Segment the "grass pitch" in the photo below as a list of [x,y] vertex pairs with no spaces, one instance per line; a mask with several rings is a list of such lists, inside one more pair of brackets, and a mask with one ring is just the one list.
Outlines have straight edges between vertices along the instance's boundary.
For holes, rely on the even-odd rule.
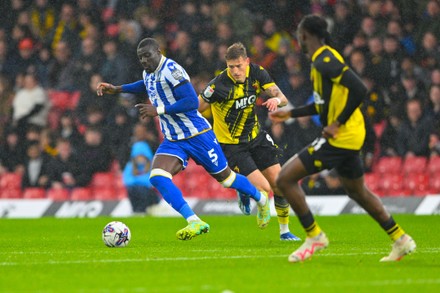
[[[47,218],[32,220],[0,220],[0,292],[229,292],[319,292],[370,292],[374,290],[381,292],[440,292],[440,216],[428,216],[396,215],[395,219],[413,236],[418,246],[415,253],[396,263],[379,263],[380,258],[388,254],[391,247],[389,238],[372,219],[364,215],[343,215],[335,217],[316,217],[330,239],[330,247],[304,263],[294,264],[287,263],[287,256],[303,242],[279,242],[277,219],[273,218],[267,230],[258,230],[254,216],[215,217],[210,215],[202,218],[211,225],[211,232],[189,241],[178,241],[174,233],[186,224],[182,218],[127,218],[117,219],[105,217],[90,219],[61,219]],[[128,225],[132,233],[132,240],[127,248],[106,248],[101,239],[101,232],[106,223],[112,220],[121,220]],[[304,234],[296,218],[291,217],[291,229],[304,239]]]

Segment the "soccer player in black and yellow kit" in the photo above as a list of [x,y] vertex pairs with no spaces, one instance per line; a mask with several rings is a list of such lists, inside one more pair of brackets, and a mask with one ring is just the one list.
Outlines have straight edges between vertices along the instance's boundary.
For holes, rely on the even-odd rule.
[[398,225],[386,210],[380,199],[369,190],[364,183],[363,170],[359,154],[365,138],[365,128],[363,116],[359,108],[362,101],[366,96],[366,88],[357,75],[347,66],[339,53],[331,47],[327,45],[328,41],[327,23],[323,18],[313,15],[308,15],[303,18],[298,27],[298,39],[304,53],[308,55],[312,62],[311,77],[314,93],[314,104],[294,109],[290,111],[279,111],[270,114],[270,118],[276,122],[283,121],[291,117],[296,117],[319,114],[323,128],[322,135],[292,158],[284,165],[277,180],[277,186],[293,208],[307,234],[306,241],[288,257],[290,262],[300,262],[311,257],[314,253],[327,247],[329,242],[326,236],[314,219],[305,200],[305,195],[298,182],[302,178],[325,169],[331,169],[335,168],[349,197],[354,200],[374,218],[386,232],[394,242],[391,253],[380,261],[398,261],[405,255],[415,250],[416,245],[412,238]]
[[[284,198],[280,196],[275,184],[276,179],[281,168],[278,158],[279,151],[268,133],[262,130],[255,111],[255,102],[260,93],[265,92],[269,97],[263,104],[270,112],[287,104],[287,99],[264,68],[258,65],[250,63],[244,45],[240,43],[235,43],[228,48],[225,56],[227,68],[211,81],[199,96],[199,111],[203,112],[211,105],[214,123],[213,129],[220,144],[228,160],[229,166],[235,171],[246,176],[258,189],[267,192],[274,191],[275,205],[280,226],[280,240],[301,240],[289,231],[289,204]],[[250,203],[249,196],[239,193],[239,206],[244,214],[250,215]],[[259,224],[260,228],[265,227]]]

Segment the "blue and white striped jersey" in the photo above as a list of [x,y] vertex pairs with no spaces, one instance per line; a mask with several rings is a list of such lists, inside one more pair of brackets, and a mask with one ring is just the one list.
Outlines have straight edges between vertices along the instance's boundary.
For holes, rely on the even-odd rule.
[[[185,69],[173,60],[163,56],[155,72],[151,73],[143,72],[143,79],[150,100],[154,107],[172,105],[180,98],[174,95],[174,88],[178,86],[182,83],[189,82],[190,78]],[[188,112],[175,114],[167,114],[159,115],[161,129],[166,139],[173,141],[184,139],[194,136],[211,128],[210,124],[196,109]]]

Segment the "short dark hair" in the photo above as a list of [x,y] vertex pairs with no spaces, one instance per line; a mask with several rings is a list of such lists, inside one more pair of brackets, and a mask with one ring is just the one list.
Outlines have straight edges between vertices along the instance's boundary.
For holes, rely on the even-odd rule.
[[328,25],[327,21],[323,18],[317,15],[309,14],[304,17],[301,21],[299,25],[299,27],[300,27],[312,35],[316,36],[320,39],[324,40],[325,44],[329,44],[330,40],[330,34],[327,29]]
[[139,43],[137,49],[148,46],[158,50],[160,49],[160,46],[156,39],[150,38],[143,38]]
[[232,60],[240,58],[240,57],[247,58],[247,52],[245,46],[240,42],[236,42],[238,43],[235,43],[229,47],[228,47],[227,51],[225,55],[225,59],[228,60]]

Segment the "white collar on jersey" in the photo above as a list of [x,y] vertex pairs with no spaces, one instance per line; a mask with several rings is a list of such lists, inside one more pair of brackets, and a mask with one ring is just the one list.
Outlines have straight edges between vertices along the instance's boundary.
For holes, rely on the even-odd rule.
[[166,57],[162,55],[161,58],[161,59],[157,67],[154,72],[154,73],[158,72],[160,68],[161,68],[166,59]]

